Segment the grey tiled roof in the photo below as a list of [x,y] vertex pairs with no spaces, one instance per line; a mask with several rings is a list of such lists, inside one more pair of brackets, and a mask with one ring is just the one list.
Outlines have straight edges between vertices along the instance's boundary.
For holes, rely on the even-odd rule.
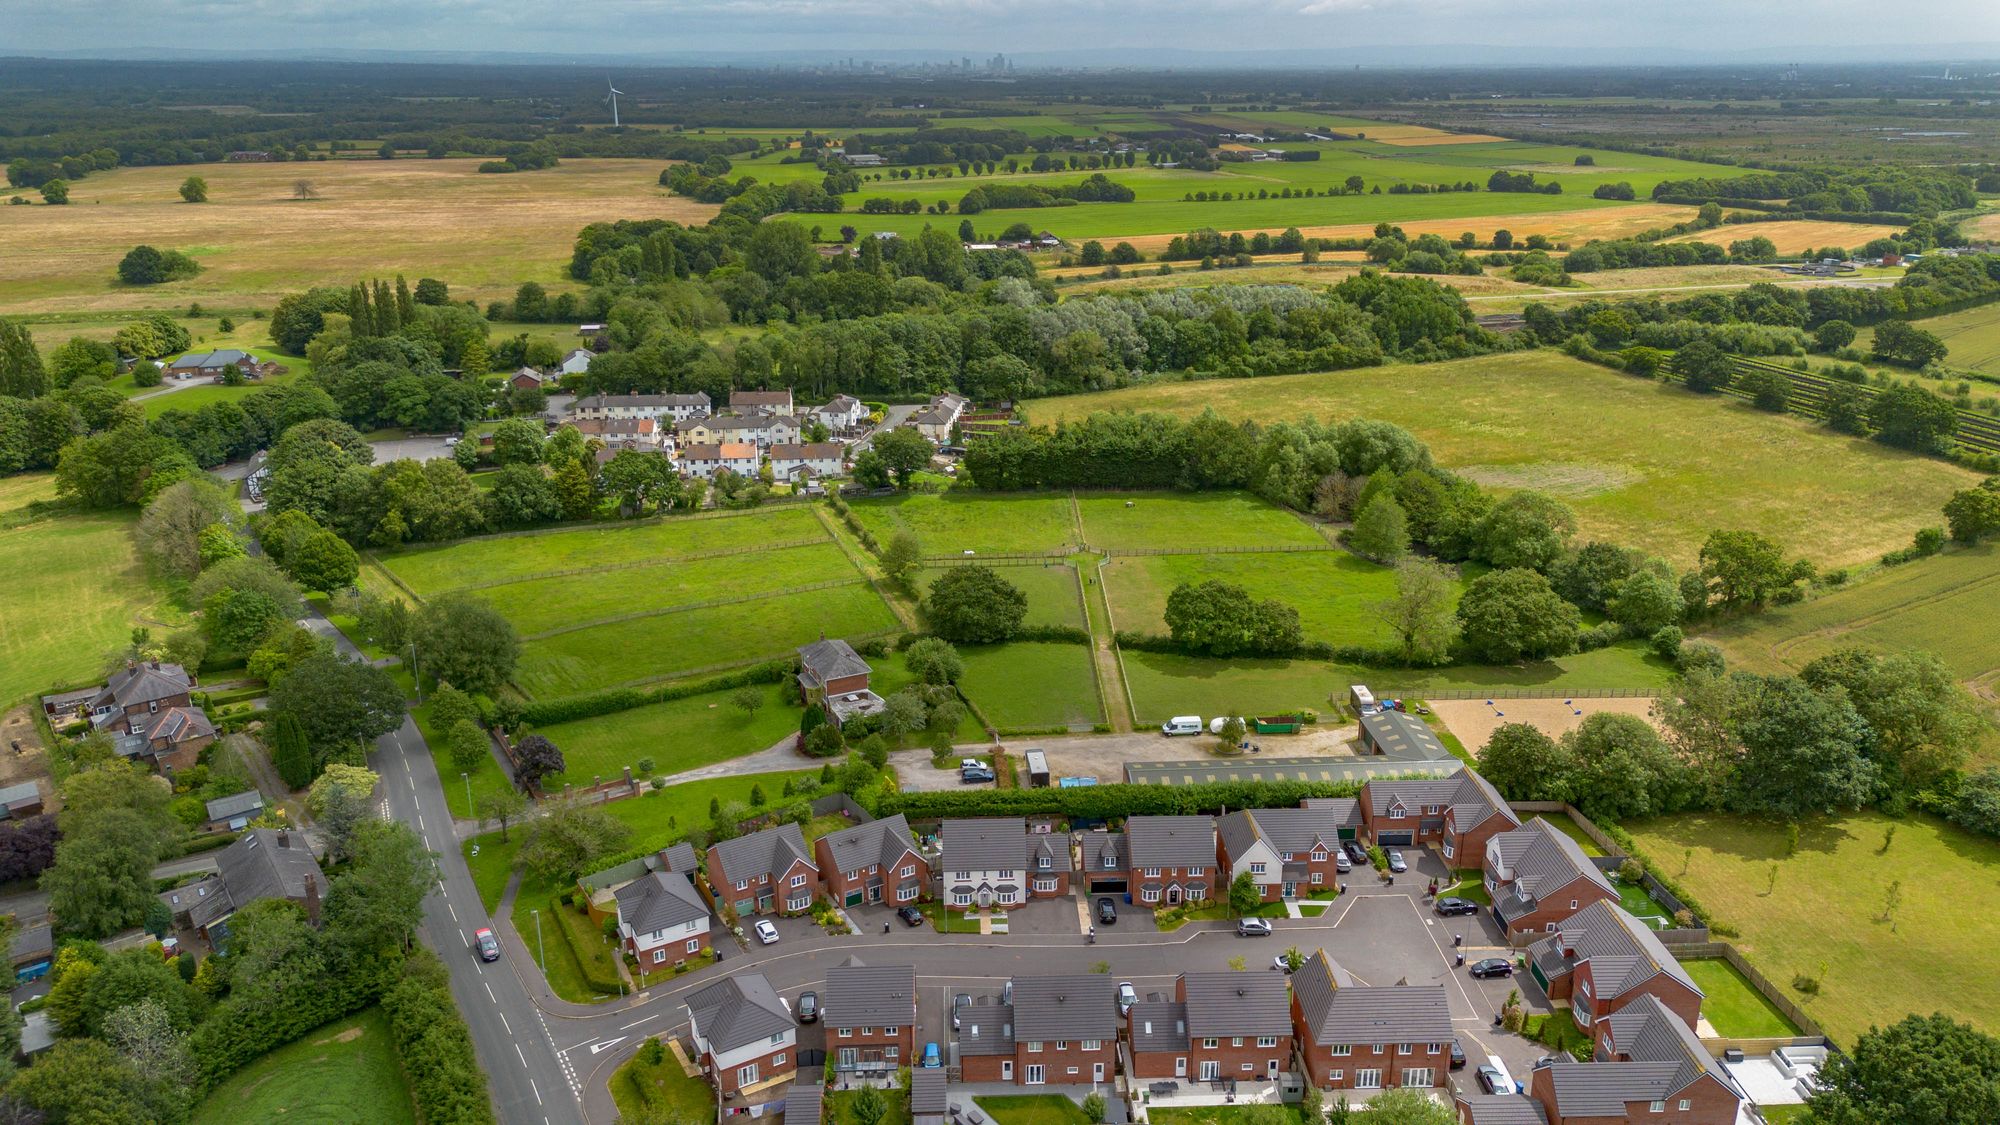
[[133,667],[119,669],[108,676],[106,685],[93,702],[93,707],[111,705],[122,707],[168,699],[190,691],[192,682],[183,667],[169,663],[140,663]]
[[1133,1050],[1137,1053],[1187,1050],[1190,1042],[1187,1020],[1187,1005],[1178,1002],[1156,1001],[1142,1001],[1130,1007],[1128,1021]]
[[698,407],[705,410],[710,406],[710,398],[704,393],[688,394],[635,394],[621,395],[599,394],[580,399],[572,404],[572,411],[618,407],[631,408]]
[[915,1023],[915,971],[911,965],[866,965],[858,958],[851,957],[843,963],[827,970],[823,998],[824,1018],[831,1027],[913,1027]]
[[823,1102],[824,1086],[817,1082],[793,1082],[786,1095],[783,1121],[784,1125],[821,1125],[823,1118]]
[[1736,1083],[1685,1022],[1655,996],[1645,994],[1608,1018],[1612,1045],[1619,1058],[1652,1063],[1674,1063],[1677,1068],[1670,1089],[1676,1093],[1705,1075],[1711,1076],[1731,1090],[1736,1090]]
[[1678,1067],[1672,1062],[1607,1062],[1580,1063],[1559,1059],[1548,1071],[1559,1115],[1564,1116],[1625,1118],[1627,1103],[1665,1100],[1672,1094]]
[[1198,1037],[1221,1036],[1283,1036],[1291,1034],[1289,995],[1285,978],[1281,974],[1219,971],[1183,973],[1190,1035]]
[[720,1053],[762,1041],[793,1028],[793,1018],[790,1010],[761,973],[747,972],[726,978],[699,990],[688,997],[685,1003],[701,1034],[708,1040],[711,1050]]
[[1513,1094],[1493,1096],[1461,1093],[1457,1098],[1457,1104],[1466,1110],[1470,1118],[1470,1125],[1547,1125],[1547,1120],[1540,1103],[1525,1095]]
[[1451,755],[1430,728],[1422,720],[1401,711],[1379,711],[1360,716],[1359,724],[1374,743],[1388,753],[1434,759],[1446,759]]
[[686,875],[691,877],[698,866],[697,853],[691,844],[684,841],[669,846],[658,855],[665,869]]
[[[947,1112],[947,1092],[946,1073],[943,1068],[929,1068],[919,1067],[911,1071],[909,1106],[912,1115],[917,1118],[941,1116]],[[788,1104],[786,1125],[795,1125],[790,1119]]]
[[782,875],[798,860],[813,864],[801,830],[797,824],[788,823],[716,843],[712,846],[722,868],[721,875],[729,881],[751,880],[767,874],[775,880]]
[[1123,872],[1127,866],[1127,843],[1124,834],[1098,830],[1084,834],[1081,846],[1084,869],[1093,872],[1112,871]]
[[1596,886],[1615,896],[1616,891],[1611,882],[1591,861],[1575,841],[1540,817],[1535,817],[1521,827],[1496,835],[1493,840],[1500,850],[1502,859],[1513,875],[1510,895],[1501,903],[1503,916],[1511,919],[1533,911],[1538,900],[1581,880]]
[[[195,925],[204,926],[255,901],[270,898],[304,900],[306,878],[313,878],[324,895],[326,882],[305,838],[296,830],[252,829],[217,854],[217,875],[161,896],[177,911],[186,909]],[[178,896],[178,903],[168,896]]]
[[1301,802],[1301,808],[1332,812],[1339,818],[1337,827],[1358,828],[1363,824],[1359,801],[1355,798],[1308,798]]
[[1010,1005],[974,1006],[964,1010],[958,1035],[959,1052],[961,1056],[991,1055],[1012,1055],[1015,1050],[1015,1041],[1012,1031],[1014,1008]]
[[1424,806],[1437,805],[1457,811],[1457,828],[1464,830],[1474,827],[1496,813],[1517,827],[1520,822],[1507,803],[1485,780],[1472,771],[1461,769],[1448,777],[1440,779],[1405,779],[1371,780],[1364,785],[1364,793],[1372,816],[1382,816],[1398,798],[1412,815]]
[[253,789],[228,796],[207,801],[205,805],[208,819],[212,821],[229,819],[238,816],[250,814],[260,810],[265,806],[262,794]]
[[[1569,970],[1561,963],[1590,961],[1597,997],[1611,1000],[1664,972],[1700,996],[1701,990],[1653,931],[1632,917],[1614,903],[1601,901],[1587,906],[1561,924],[1558,933],[1532,945],[1531,954],[1539,965]],[[1565,946],[1576,949],[1576,958],[1566,958],[1563,954]]]
[[801,669],[819,684],[829,680],[859,675],[869,675],[872,669],[847,642],[836,638],[820,640],[801,647],[797,650],[801,663]]
[[636,933],[647,933],[675,928],[694,921],[706,921],[709,909],[687,878],[674,873],[655,871],[636,879],[617,890],[615,895],[621,920]]
[[873,865],[892,867],[906,852],[916,853],[917,849],[904,815],[899,813],[886,818],[857,825],[823,836],[820,841],[826,848],[836,871],[854,871]]
[[1102,974],[1072,974],[1013,978],[1014,1034],[1018,1041],[1112,1040],[1116,1037],[1117,1021],[1116,987],[1110,976]]
[[1451,1015],[1443,986],[1358,986],[1341,983],[1335,965],[1319,950],[1290,979],[1312,1042],[1318,1045],[1389,1042],[1444,1042],[1452,1038]]
[[1026,824],[1024,818],[1015,817],[948,819],[943,822],[940,831],[942,851],[940,865],[954,871],[1000,871],[1022,869],[1026,855]]
[[1224,838],[1231,860],[1239,858],[1255,838],[1262,837],[1277,853],[1309,853],[1316,844],[1322,845],[1329,853],[1339,847],[1338,829],[1344,825],[1340,810],[1309,808],[1278,808],[1270,809],[1244,810],[1221,819],[1233,822]]
[[1215,827],[1213,818],[1205,816],[1140,815],[1127,818],[1125,834],[1130,865],[1136,868],[1164,868],[1213,867],[1216,863]]
[[1068,873],[1071,869],[1072,858],[1067,836],[1059,833],[1030,833],[1025,835],[1025,864],[1030,874]]

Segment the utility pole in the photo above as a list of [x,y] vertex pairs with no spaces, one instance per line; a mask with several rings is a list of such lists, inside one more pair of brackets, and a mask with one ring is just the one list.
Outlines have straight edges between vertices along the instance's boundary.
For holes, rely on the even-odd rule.
[[538,961],[545,978],[546,972],[545,951],[543,947],[542,932],[538,909],[530,910],[535,920],[537,937]]
[[413,684],[416,692],[416,700],[420,706],[423,702],[417,642],[413,636],[410,643],[411,652]]
[[475,815],[473,804],[472,792],[470,788],[469,777],[469,772],[462,771],[461,776],[465,783],[468,806],[468,819]]

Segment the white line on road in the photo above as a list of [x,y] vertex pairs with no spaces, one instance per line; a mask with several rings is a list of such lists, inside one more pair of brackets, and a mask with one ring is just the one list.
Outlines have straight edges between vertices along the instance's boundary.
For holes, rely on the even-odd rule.
[[531,1089],[534,1093],[539,1106],[545,1104],[539,1092],[538,1086],[532,1078],[530,1078]]
[[458,920],[455,911],[455,907],[447,899],[447,905],[455,924]]
[[502,1010],[499,1014],[504,1029],[509,1036],[512,1036],[511,1027],[503,1011]]
[[483,986],[489,997],[489,1000],[497,1005],[497,999],[491,990],[490,983],[482,982]]
[[421,813],[418,813],[416,820],[419,828],[421,832],[424,828],[423,818]]
[[412,774],[405,777],[409,787],[414,792],[414,778]]
[[655,1013],[652,1015],[648,1015],[637,1021],[621,1026],[619,1030],[628,1030],[657,1017],[662,1013]]
[[515,1046],[520,1062],[525,1071],[527,1065],[525,1060],[525,1056],[517,1042]]

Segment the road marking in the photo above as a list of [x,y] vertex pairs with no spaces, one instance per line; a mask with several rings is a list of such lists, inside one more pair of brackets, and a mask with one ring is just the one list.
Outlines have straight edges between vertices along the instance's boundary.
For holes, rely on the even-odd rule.
[[531,1089],[534,1093],[537,1100],[538,1105],[543,1105],[544,1103],[538,1087],[533,1078],[530,1078]]
[[[483,986],[489,997],[489,1000],[497,1005],[497,999],[494,995],[490,987],[490,983],[482,982]],[[525,1059],[523,1063],[525,1066]]]
[[515,1043],[514,1045],[516,1049],[518,1058],[524,1070],[527,1066],[524,1055],[519,1044]]
[[509,1036],[512,1036],[511,1027],[503,1011],[498,1013],[504,1029]]
[[455,923],[459,921],[456,915],[454,906],[447,899],[447,906]]
[[423,818],[421,813],[418,813],[416,820],[419,828],[421,832],[424,828]]
[[470,940],[462,929],[458,931],[462,941],[470,949],[471,944]]
[[654,1013],[632,1023],[620,1026],[620,1030],[627,1030],[658,1017],[661,1013]]
[[596,1055],[607,1049],[623,1041],[625,1037],[619,1037],[612,1039],[606,1040],[596,1043],[591,1046],[591,1054]]
[[414,791],[414,779],[413,775],[406,775],[406,780],[411,790]]

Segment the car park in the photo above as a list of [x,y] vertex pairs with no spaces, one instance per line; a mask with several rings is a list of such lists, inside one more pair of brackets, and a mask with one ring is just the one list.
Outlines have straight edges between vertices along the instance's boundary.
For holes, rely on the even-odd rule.
[[1387,862],[1389,870],[1394,873],[1402,873],[1407,871],[1407,864],[1401,851],[1390,850],[1386,854]]
[[1512,977],[1514,964],[1506,958],[1486,958],[1469,965],[1468,973],[1475,979],[1495,979]]
[[897,909],[897,915],[908,927],[918,927],[923,923],[924,917],[921,911],[911,905],[905,905]]
[[1122,1017],[1138,1002],[1138,998],[1135,987],[1130,981],[1119,983],[1117,987],[1119,1011]]
[[487,928],[481,928],[475,931],[474,942],[478,955],[483,961],[490,962],[496,961],[499,957],[500,953],[499,945],[493,931]]
[[775,943],[779,940],[779,933],[774,923],[768,919],[759,919],[754,926],[754,931],[760,943],[767,945]]
[[796,1002],[796,1013],[800,1023],[815,1023],[819,1018],[819,999],[817,993],[811,990],[807,990],[800,993]]
[[1109,897],[1100,897],[1097,901],[1097,920],[1104,925],[1115,925],[1117,921],[1117,914],[1114,901]]
[[1441,916],[1457,916],[1478,914],[1479,908],[1478,904],[1463,898],[1447,896],[1437,899],[1434,905],[1434,911]]
[[1274,930],[1270,921],[1261,918],[1244,918],[1237,921],[1236,934],[1241,937],[1259,937],[1270,936]]

